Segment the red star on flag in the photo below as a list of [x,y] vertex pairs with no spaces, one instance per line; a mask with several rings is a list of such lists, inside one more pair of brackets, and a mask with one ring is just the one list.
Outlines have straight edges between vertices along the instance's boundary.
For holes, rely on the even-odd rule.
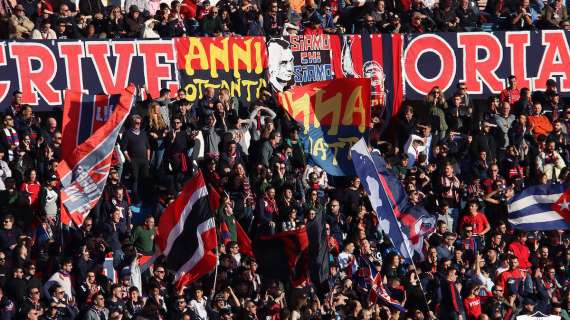
[[552,205],[553,210],[559,213],[564,219],[565,220],[570,223],[570,188],[565,190],[565,191],[558,200],[554,203]]

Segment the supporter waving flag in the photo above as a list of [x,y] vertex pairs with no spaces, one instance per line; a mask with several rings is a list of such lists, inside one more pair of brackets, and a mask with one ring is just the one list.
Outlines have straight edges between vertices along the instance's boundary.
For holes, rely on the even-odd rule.
[[166,267],[175,273],[175,281],[179,288],[196,280],[214,269],[217,261],[216,254],[212,251],[216,249],[218,243],[216,233],[215,222],[210,210],[207,188],[200,170],[196,175],[188,181],[180,194],[165,210],[161,216],[155,243],[158,253],[165,256]]
[[352,159],[356,171],[362,182],[380,222],[379,227],[390,239],[397,250],[406,260],[410,261],[416,256],[423,257],[423,236],[435,229],[435,219],[422,207],[410,205],[403,187],[395,175],[387,170],[384,160],[379,154],[370,155],[365,141],[362,139],[351,148]]
[[293,286],[300,285],[309,279],[309,240],[307,230],[304,226],[303,228],[278,233],[271,235],[263,235],[256,239],[254,243],[254,252],[260,268],[260,273],[266,277],[274,279],[279,279],[285,282],[291,281]]
[[525,189],[509,200],[508,205],[509,221],[515,229],[530,231],[561,230],[565,230],[570,229],[570,183],[562,184],[549,184],[533,186]]
[[382,282],[382,275],[378,272],[374,278],[372,287],[369,293],[369,301],[371,304],[382,303],[402,312],[406,312],[406,310],[402,304],[398,300],[394,299],[389,295]]
[[62,187],[61,191],[62,209],[61,220],[63,224],[81,226],[84,219],[99,200],[104,189],[111,166],[112,154],[120,131],[131,110],[134,99],[135,87],[131,85],[118,95],[106,96],[100,95],[92,96],[70,91],[66,91],[63,117],[62,140],[62,161],[58,164],[57,172],[61,180]]

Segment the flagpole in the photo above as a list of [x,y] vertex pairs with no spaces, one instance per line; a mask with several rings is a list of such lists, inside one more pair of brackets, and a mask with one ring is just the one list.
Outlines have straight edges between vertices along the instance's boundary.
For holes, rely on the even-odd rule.
[[[404,240],[404,244],[405,250],[410,260],[416,274],[418,284],[422,292],[423,301],[424,301],[426,309],[428,313],[427,315],[428,319],[432,319],[429,313],[430,312],[429,305],[429,304],[426,297],[424,289],[421,282],[417,268],[413,259],[413,255],[411,253],[407,243]],[[394,209],[392,204],[391,201],[388,201],[390,206],[391,211],[395,218]],[[399,232],[402,234],[400,223],[399,222],[397,223]],[[373,163],[377,173],[378,171],[374,163]],[[384,185],[381,179],[382,186],[384,189]]]
[[213,286],[211,292],[210,297],[210,301],[212,301],[214,297],[216,290],[217,279],[218,271],[219,260],[218,251],[218,246],[216,246],[216,251],[215,249],[216,255],[216,264],[215,269]]
[[[210,301],[212,301],[214,297],[216,290],[217,278],[218,274],[219,258],[219,242],[216,246],[215,250],[216,258],[216,262],[214,276],[214,280],[213,285],[210,296]],[[219,239],[218,234],[218,230],[216,226],[215,215],[213,220],[214,224],[214,229],[216,233],[216,239]],[[197,172],[199,171],[198,169]],[[208,196],[209,198],[209,193]]]

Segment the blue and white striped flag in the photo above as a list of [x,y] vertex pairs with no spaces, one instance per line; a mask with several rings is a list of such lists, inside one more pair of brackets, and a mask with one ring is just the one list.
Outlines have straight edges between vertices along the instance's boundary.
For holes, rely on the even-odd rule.
[[528,187],[517,194],[508,202],[509,223],[516,229],[528,231],[540,231],[570,229],[570,183],[562,184],[548,184]]

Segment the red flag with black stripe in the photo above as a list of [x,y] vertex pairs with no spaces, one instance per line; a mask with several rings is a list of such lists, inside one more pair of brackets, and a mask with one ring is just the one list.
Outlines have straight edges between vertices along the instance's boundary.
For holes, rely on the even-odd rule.
[[254,248],[255,256],[259,265],[260,274],[267,278],[278,279],[286,282],[290,281],[294,287],[308,280],[309,264],[309,242],[306,227],[298,229],[269,235],[260,236],[254,244]]
[[236,225],[237,241],[240,249],[239,251],[244,254],[249,256],[252,257],[254,256],[252,244],[251,240],[248,235],[242,227],[240,223],[236,220]]
[[208,193],[201,171],[187,182],[179,196],[165,210],[161,217],[155,241],[155,246],[160,254],[165,255],[165,266],[175,273],[175,280],[178,288],[195,281],[215,269],[217,258],[214,252],[218,244],[214,219],[210,209]]

